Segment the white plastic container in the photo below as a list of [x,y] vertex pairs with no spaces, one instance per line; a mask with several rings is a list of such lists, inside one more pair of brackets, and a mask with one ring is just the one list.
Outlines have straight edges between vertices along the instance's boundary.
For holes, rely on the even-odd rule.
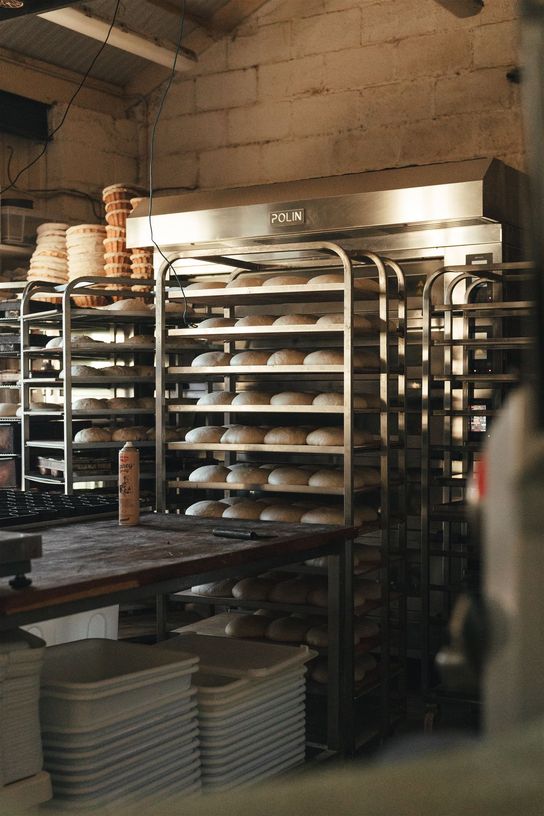
[[136,644],[106,640],[90,639],[48,648],[46,652],[42,677],[41,716],[43,728],[64,726],[73,727],[98,726],[122,710],[128,718],[132,710],[148,702],[149,708],[158,707],[166,696],[186,691],[190,686],[192,674],[197,670],[198,658],[179,651],[175,653]]
[[47,646],[53,646],[84,639],[95,638],[117,640],[118,634],[119,606],[115,605],[45,621],[21,627],[34,635],[44,640]]

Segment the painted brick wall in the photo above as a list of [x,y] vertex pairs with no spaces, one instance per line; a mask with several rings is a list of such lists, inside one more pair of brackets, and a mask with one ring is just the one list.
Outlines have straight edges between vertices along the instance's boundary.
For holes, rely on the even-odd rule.
[[[176,78],[166,105],[157,138],[155,179],[157,186],[173,185],[208,188],[302,178],[494,155],[517,167],[523,167],[523,150],[518,87],[507,81],[506,72],[517,62],[517,0],[486,0],[484,10],[476,17],[458,20],[431,0],[269,0],[232,38],[219,41],[200,57],[198,67]],[[150,100],[150,122],[155,114],[156,96]]]

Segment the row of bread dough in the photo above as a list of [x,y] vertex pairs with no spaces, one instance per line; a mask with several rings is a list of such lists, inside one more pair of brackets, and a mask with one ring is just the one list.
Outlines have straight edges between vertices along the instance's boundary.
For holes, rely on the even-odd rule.
[[141,398],[129,397],[117,397],[109,399],[83,398],[75,400],[72,405],[73,412],[98,410],[99,411],[111,409],[123,410],[144,409],[151,411],[155,411],[156,402],[154,397],[145,397]]
[[[104,346],[109,344],[109,341],[98,340],[86,335],[71,335],[71,344],[72,348],[91,345],[91,346],[98,345]],[[138,345],[145,345],[154,346],[155,338],[150,335],[135,335],[121,342],[125,345],[133,346]],[[65,341],[61,335],[50,339],[45,346],[47,349],[62,348]]]
[[[210,351],[199,355],[193,359],[191,366],[196,367],[231,366],[268,366],[301,365],[316,366],[333,365],[340,366],[344,365],[344,353],[342,349],[328,349],[309,352],[292,349],[282,349],[274,352],[264,351],[243,351],[233,354],[220,351]],[[379,355],[373,351],[359,350],[354,350],[352,356],[354,369],[377,370],[380,364]]]
[[[266,574],[260,576],[248,577],[230,582],[221,582],[224,590],[219,597],[231,597],[240,601],[263,602],[307,605],[323,608],[328,607],[328,581],[325,575],[300,575],[286,579],[284,575]],[[356,577],[353,582],[353,605],[355,609],[371,601],[379,601],[383,595],[381,585],[377,580]],[[191,588],[195,594],[210,596],[210,584]]]
[[[103,427],[92,427],[83,429],[77,432],[74,437],[74,443],[101,442],[115,441],[119,442],[132,441],[147,441],[155,439],[155,428],[150,428],[142,426],[130,426],[126,427],[113,428]],[[179,432],[175,429],[168,429],[168,435],[172,441],[179,437]]]
[[[253,464],[239,463],[227,467],[220,464],[210,464],[201,466],[190,473],[189,481],[197,483],[226,483],[250,485],[308,485],[312,487],[344,488],[344,474],[342,469],[320,467],[316,466],[270,465],[259,466]],[[380,473],[378,469],[371,467],[355,467],[353,473],[353,481],[355,489],[367,486],[376,486],[380,484]]]
[[[324,649],[328,647],[328,630],[327,623],[317,616],[308,616],[299,614],[287,616],[283,613],[272,610],[259,610],[252,614],[233,614],[231,620],[225,625],[225,634],[230,637],[245,638],[261,638],[284,643],[305,643],[310,646]],[[361,640],[377,637],[380,631],[379,626],[372,621],[362,618],[354,620],[353,633],[353,642],[356,647]]]
[[[308,392],[288,391],[276,393],[270,393],[259,391],[244,391],[236,393],[218,390],[206,394],[199,398],[196,405],[276,405],[280,406],[287,405],[311,405],[323,407],[338,406],[344,406],[344,397],[342,393],[334,392],[316,394]],[[364,393],[353,396],[353,408],[380,408],[380,400],[377,395]]]
[[[344,283],[344,275],[340,273],[328,273],[315,276],[296,274],[284,274],[266,278],[256,275],[241,275],[231,281],[203,280],[184,286],[186,292],[209,289],[248,287],[272,287],[284,285],[293,285],[300,286]],[[379,283],[371,278],[356,278],[353,282],[355,288],[373,294],[379,294]]]
[[[185,515],[213,518],[226,518],[280,522],[340,525],[344,525],[344,513],[342,508],[338,506],[311,506],[315,503],[286,503],[282,500],[277,501],[272,498],[254,500],[238,497],[216,501],[212,500],[202,500],[194,503],[185,510]],[[377,512],[374,508],[366,506],[359,506],[354,511],[354,524],[357,526],[376,521],[378,516]]]
[[[217,316],[206,318],[197,325],[199,329],[228,328],[233,327],[239,328],[264,326],[290,326],[311,325],[322,328],[326,327],[344,325],[344,313],[331,313],[320,316],[312,314],[294,313],[280,316],[265,315],[261,314],[249,315],[239,318],[228,318]],[[352,325],[356,331],[363,332],[379,331],[384,325],[379,316],[372,314],[363,315],[355,314]]]
[[[75,364],[71,366],[71,373],[72,377],[120,377],[154,377],[156,372],[154,366],[144,365],[126,365],[128,366],[113,365],[102,367],[97,367],[86,365]],[[64,378],[64,370],[59,371],[59,378]]]
[[[330,427],[308,428],[302,426],[268,427],[238,425],[222,426],[213,426],[209,425],[190,429],[186,434],[184,441],[195,444],[210,443],[233,444],[297,445],[334,446],[344,445],[344,431],[340,428]],[[353,445],[358,446],[375,443],[377,437],[368,431],[353,429]]]

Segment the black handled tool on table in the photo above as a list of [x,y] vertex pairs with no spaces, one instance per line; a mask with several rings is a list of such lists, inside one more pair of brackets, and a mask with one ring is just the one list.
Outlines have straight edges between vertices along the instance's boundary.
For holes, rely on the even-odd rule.
[[242,539],[246,540],[265,539],[273,538],[275,536],[259,533],[254,530],[216,528],[212,530],[212,536],[233,539]]

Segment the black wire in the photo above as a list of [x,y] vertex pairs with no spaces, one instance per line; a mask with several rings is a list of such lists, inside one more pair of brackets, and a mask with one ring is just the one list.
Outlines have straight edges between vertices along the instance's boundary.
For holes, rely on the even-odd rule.
[[181,9],[179,29],[175,52],[170,74],[161,97],[151,133],[148,170],[149,194],[148,218],[151,242],[160,254],[167,265],[167,267],[173,274],[182,293],[184,301],[184,309],[182,317],[185,326],[190,327],[194,325],[188,321],[188,304],[185,292],[172,261],[168,259],[154,238],[152,211],[154,190],[153,181],[154,153],[157,127],[160,119],[166,98],[169,92],[174,79],[177,60],[181,50],[186,12],[186,0],[183,0],[183,4]]
[[116,20],[120,5],[121,0],[116,0],[115,10],[105,39],[92,60],[79,85],[69,101],[65,111],[60,122],[48,135],[41,150],[36,157],[18,172],[14,179],[8,176],[9,186],[0,191],[0,195],[5,193],[11,189],[16,189],[16,184],[21,175],[33,166],[45,153],[48,147],[50,141],[60,129],[64,123],[71,107],[86,81],[93,67],[107,44]]

